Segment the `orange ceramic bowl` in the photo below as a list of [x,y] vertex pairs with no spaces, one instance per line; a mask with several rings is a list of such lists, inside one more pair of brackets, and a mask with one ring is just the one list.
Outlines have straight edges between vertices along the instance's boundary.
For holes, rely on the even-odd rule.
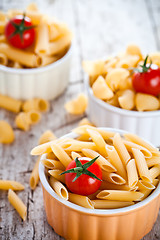
[[[157,218],[160,205],[160,183],[157,187],[152,194],[142,201],[134,205],[122,208],[116,209],[103,210],[95,209],[94,210],[85,208],[64,200],[59,197],[51,187],[48,182],[46,171],[44,166],[40,162],[39,169],[39,174],[43,190],[44,204],[48,223],[52,226],[55,232],[66,239],[71,240],[139,240],[145,236],[152,228]],[[108,128],[104,129],[117,132],[123,135],[124,131]],[[75,138],[78,135],[71,133],[64,136],[65,137]],[[42,155],[42,158],[45,158],[45,155]]]

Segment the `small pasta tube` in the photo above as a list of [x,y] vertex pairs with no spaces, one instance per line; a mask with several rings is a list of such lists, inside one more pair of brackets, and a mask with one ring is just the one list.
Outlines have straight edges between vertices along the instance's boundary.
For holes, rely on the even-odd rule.
[[82,157],[79,153],[72,151],[71,154],[72,159],[75,160],[77,157],[80,158]]
[[70,45],[72,37],[72,35],[69,31],[68,34],[66,34],[63,36],[52,42],[50,42],[49,47],[49,54],[54,55],[58,54],[62,51],[67,47]]
[[95,157],[99,156],[96,161],[96,162],[101,168],[102,169],[105,171],[110,172],[116,172],[117,170],[108,160],[95,151],[94,151],[90,149],[82,149],[82,153],[87,157],[91,158],[95,158]]
[[16,191],[20,190],[24,190],[25,186],[20,183],[16,181],[8,180],[0,180],[0,190],[7,190],[11,189]]
[[102,181],[100,188],[100,190],[121,190],[130,191],[131,190],[129,186],[125,184],[121,185],[119,185],[105,181]]
[[113,144],[119,155],[124,165],[128,164],[127,163],[131,158],[130,154],[128,153],[127,149],[124,144],[122,139],[119,133],[116,133],[113,138]]
[[82,93],[78,95],[77,98],[67,102],[64,106],[67,112],[71,114],[83,114],[86,110],[88,102],[87,97]]
[[68,200],[69,196],[68,191],[64,185],[60,182],[55,179],[54,177],[50,177],[50,178],[49,182],[51,186],[57,194],[59,196],[63,199]]
[[3,120],[0,120],[0,143],[7,144],[9,144],[13,142],[15,138],[13,130],[10,124],[7,122]]
[[118,90],[119,86],[119,83],[125,79],[129,77],[129,71],[123,68],[115,68],[106,75],[106,82],[113,91]]
[[6,66],[8,62],[8,60],[5,54],[1,53],[0,54],[0,63],[1,65],[5,65]]
[[146,181],[147,182],[152,182],[152,178],[147,166],[147,164],[144,156],[142,152],[138,149],[132,148],[132,150],[136,163],[139,174],[142,180]]
[[92,140],[95,144],[97,148],[101,155],[106,156],[107,156],[106,145],[107,145],[104,140],[100,133],[94,130],[88,129],[87,130],[87,131],[89,134]]
[[22,109],[24,112],[28,112],[32,110],[40,111],[41,112],[45,112],[49,110],[49,102],[47,100],[39,98],[34,98],[36,99],[33,99],[25,101],[22,107]]
[[57,144],[53,144],[52,143],[51,148],[53,152],[60,161],[66,168],[68,165],[72,160],[69,156],[64,150],[62,147]]
[[41,115],[38,111],[32,110],[26,113],[26,114],[28,118],[29,124],[33,125],[38,123],[39,122],[41,118]]
[[43,144],[47,142],[49,142],[56,139],[56,137],[52,131],[50,130],[48,130],[44,132],[40,137],[38,142],[40,143],[38,144]]
[[135,161],[134,159],[131,159],[127,164],[126,166],[128,179],[128,183],[130,188],[133,188],[137,185],[138,181],[138,175],[136,166]]
[[79,195],[77,194],[69,193],[69,201],[80,206],[91,209],[94,209],[94,206],[91,200],[86,196]]
[[146,148],[138,144],[131,142],[132,141],[123,140],[123,144],[124,143],[126,147],[129,152],[132,152],[132,148],[134,148],[138,149],[143,153],[146,158],[148,158],[152,157],[152,153]]
[[15,123],[18,128],[24,130],[24,131],[28,131],[30,127],[30,123],[27,113],[23,112],[21,112],[16,116],[15,121]]
[[29,184],[30,182],[30,187],[33,191],[35,189],[39,181],[39,166],[40,158],[39,156],[35,164],[31,174]]
[[159,109],[160,105],[160,103],[158,99],[156,97],[149,94],[137,93],[135,99],[136,107],[138,111],[148,111],[155,110]]
[[65,184],[65,176],[64,175],[60,175],[62,172],[63,174],[63,171],[59,169],[52,169],[54,170],[49,170],[48,173],[53,177],[59,181]]
[[120,201],[116,201],[102,200],[92,200],[92,202],[94,206],[95,209],[112,209],[121,208],[129,206],[134,205],[134,202],[129,202],[123,201],[125,202]]
[[48,159],[44,159],[40,161],[42,162],[42,163],[46,168],[51,169],[56,169],[65,170],[65,168],[61,162],[56,160]]
[[[142,192],[144,196],[140,199],[142,200],[145,199],[147,197],[152,193],[153,189],[144,189],[146,190],[141,190],[141,192]],[[153,185],[156,187],[158,185],[159,181],[158,179],[154,179],[153,181]]]
[[41,155],[45,153],[51,153],[52,152],[51,145],[51,144],[56,142],[57,140],[56,139],[54,140],[53,141],[42,144],[35,147],[31,150],[31,155]]
[[92,150],[97,150],[97,148],[95,144],[96,143],[90,142],[81,141],[75,140],[70,140],[70,141],[62,143],[62,146],[65,151],[81,151],[82,148],[88,148]]
[[144,195],[143,193],[139,192],[129,191],[113,190],[104,190],[99,193],[98,192],[97,198],[109,200],[118,201],[128,201],[126,202],[131,201],[131,202],[134,201],[140,201],[141,199]]
[[149,168],[155,165],[160,164],[160,158],[155,157],[151,157],[153,158],[149,159],[145,162],[147,162],[148,169]]
[[116,150],[114,146],[107,146],[106,148],[109,160],[112,165],[115,166],[116,170],[117,168],[117,173],[125,179],[127,179],[126,169],[125,168]]
[[149,174],[150,173],[152,179],[154,179],[160,175],[160,164],[158,164],[156,165],[149,170]]
[[19,100],[14,99],[10,97],[3,95],[0,94],[0,108],[4,108],[5,109],[13,112],[16,113],[20,112],[22,104],[23,103]]
[[42,21],[41,25],[40,23],[37,29],[37,36],[35,46],[35,53],[40,54],[48,54],[49,52],[49,35],[48,26],[44,23]]
[[120,97],[118,97],[119,104],[121,108],[128,110],[132,110],[135,106],[135,94],[133,90],[127,89],[128,90],[124,90]]
[[58,57],[49,56],[45,56],[41,55],[41,63],[39,67],[42,67],[50,64],[53,63],[58,60]]
[[126,180],[119,175],[115,173],[110,173],[103,170],[102,171],[102,179],[111,183],[119,185],[122,185],[126,183]]
[[16,61],[25,66],[30,67],[37,67],[39,66],[41,61],[40,62],[40,57],[37,56],[33,53],[25,51],[12,47],[6,43],[1,43],[0,46],[0,52],[6,55],[9,60]]
[[27,212],[27,208],[22,201],[17,195],[15,192],[10,189],[9,188],[8,195],[8,199],[10,203],[16,210],[19,214],[23,220],[24,221],[26,220]]
[[151,189],[151,190],[155,189],[155,188],[154,184],[141,180],[139,180],[137,184],[138,188],[139,191],[148,190],[146,189]]
[[78,126],[88,125],[91,126],[95,126],[87,119],[89,118],[83,118],[78,124]]
[[105,79],[101,76],[99,76],[93,84],[92,87],[93,93],[95,96],[96,97],[103,100],[107,100],[112,98],[114,94],[113,95],[113,91],[110,88],[105,81]]

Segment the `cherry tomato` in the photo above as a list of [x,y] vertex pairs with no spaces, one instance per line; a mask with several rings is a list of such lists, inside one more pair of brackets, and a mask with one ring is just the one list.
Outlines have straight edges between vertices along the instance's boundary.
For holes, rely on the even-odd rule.
[[[71,162],[67,167],[65,172],[63,173],[65,173],[65,177],[66,184],[69,190],[74,193],[81,195],[89,195],[97,191],[99,188],[101,184],[102,176],[102,171],[98,164],[95,161],[94,163],[94,159],[90,161],[90,159],[86,157],[83,157],[78,160],[80,163],[77,165],[77,163],[76,159]],[[93,161],[92,165],[91,165],[85,170],[79,169],[82,167],[78,167],[80,164],[83,165],[90,162]],[[75,172],[66,173],[66,171],[73,171],[70,169],[75,169]],[[88,174],[90,173],[95,175],[94,176],[98,178],[96,178],[90,177],[92,176]],[[81,175],[78,177],[78,168]],[[76,180],[74,179],[77,178]],[[86,171],[87,169],[87,173]]]
[[134,88],[136,92],[142,92],[140,93],[150,94],[156,96],[159,94],[160,94],[160,69],[157,65],[151,64],[148,66],[144,61],[144,65],[140,67],[142,67],[142,68],[140,72],[135,72],[133,75],[132,81],[133,87]]
[[28,47],[31,46],[35,39],[35,31],[31,21],[30,18],[20,15],[19,15],[14,18],[10,20],[7,24],[5,28],[5,35],[9,43],[13,46],[17,48],[23,49]]

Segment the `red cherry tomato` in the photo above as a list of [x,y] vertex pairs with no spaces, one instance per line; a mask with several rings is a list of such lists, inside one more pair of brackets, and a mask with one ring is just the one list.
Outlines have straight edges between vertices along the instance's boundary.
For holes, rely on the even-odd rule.
[[[101,184],[101,181],[90,176],[85,174],[83,174],[80,176],[74,181],[73,181],[76,176],[76,173],[65,173],[65,178],[66,184],[69,190],[74,193],[81,195],[89,195],[97,191],[99,188]],[[91,166],[86,169],[100,179],[102,179],[102,173],[101,169],[97,163],[95,161]],[[74,159],[68,166],[67,165],[66,171],[72,169],[76,167],[76,163]],[[83,158],[79,158],[79,160],[81,163],[83,165],[90,161],[90,159],[86,157],[81,157]]]
[[136,92],[142,92],[140,93],[150,94],[156,96],[159,94],[160,94],[160,67],[159,69],[157,65],[151,64],[149,67],[145,66],[146,68],[146,70],[141,72],[135,72],[133,75],[132,81],[133,87],[134,88]]
[[30,18],[20,15],[19,15],[14,18],[10,20],[7,24],[5,28],[5,35],[9,43],[13,46],[17,48],[23,49],[29,47],[34,42],[35,36],[35,31],[31,21]]

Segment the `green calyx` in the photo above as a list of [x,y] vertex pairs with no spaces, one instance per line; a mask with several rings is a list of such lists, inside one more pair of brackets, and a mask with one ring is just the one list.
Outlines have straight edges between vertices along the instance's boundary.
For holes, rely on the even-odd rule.
[[148,72],[149,68],[150,69],[152,62],[151,60],[149,66],[147,66],[147,60],[149,56],[147,55],[142,66],[141,64],[140,67],[142,68],[138,69],[136,68],[133,70],[141,73],[145,73]]
[[100,156],[97,156],[97,157],[88,162],[83,165],[82,164],[78,159],[78,156],[75,160],[76,164],[76,167],[63,172],[64,173],[59,174],[61,175],[67,173],[76,173],[76,177],[74,178],[72,182],[74,182],[83,174],[85,174],[100,181],[102,181],[101,179],[96,176],[96,175],[91,172],[87,170],[97,159]]
[[17,34],[19,34],[22,42],[23,42],[23,35],[24,31],[34,28],[36,27],[34,25],[30,26],[25,26],[25,12],[23,15],[23,18],[20,24],[14,23],[12,20],[11,23],[13,27],[14,25],[15,31],[8,37],[11,38]]

